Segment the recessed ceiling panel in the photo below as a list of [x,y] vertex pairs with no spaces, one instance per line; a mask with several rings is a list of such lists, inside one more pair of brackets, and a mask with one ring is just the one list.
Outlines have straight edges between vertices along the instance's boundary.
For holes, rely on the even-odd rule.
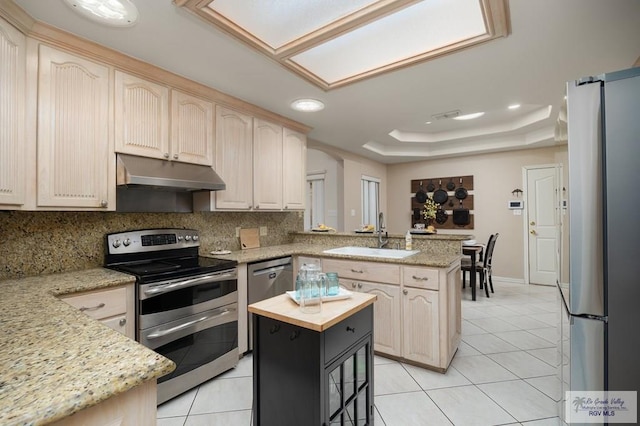
[[487,33],[480,4],[477,0],[432,0],[421,2],[401,10],[292,57],[293,62],[310,71],[321,79],[330,84],[402,61],[407,59],[470,39]]
[[185,7],[255,49],[267,55],[311,82],[326,90],[339,87],[401,67],[420,62],[476,44],[508,35],[509,29],[507,0],[174,0],[175,4]]
[[215,0],[207,6],[211,9],[262,41],[274,49],[279,48],[365,7],[378,2],[378,0],[250,0],[243,1],[235,0]]

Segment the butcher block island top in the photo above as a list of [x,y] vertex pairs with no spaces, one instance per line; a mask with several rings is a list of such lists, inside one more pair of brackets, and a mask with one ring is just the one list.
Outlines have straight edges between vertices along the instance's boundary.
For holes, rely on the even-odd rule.
[[291,299],[287,294],[277,296],[249,305],[248,310],[253,313],[256,314],[315,331],[322,332],[334,325],[356,313],[375,302],[378,296],[370,294],[353,292],[351,297],[345,299],[323,302],[321,312],[311,314],[302,312],[298,304]]

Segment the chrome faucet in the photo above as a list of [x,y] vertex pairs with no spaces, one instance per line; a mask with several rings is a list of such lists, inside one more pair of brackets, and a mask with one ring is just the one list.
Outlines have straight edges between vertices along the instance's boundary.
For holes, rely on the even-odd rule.
[[382,212],[379,213],[378,228],[378,248],[384,248],[388,243],[388,235],[386,231],[385,232],[385,237],[383,240],[382,234],[384,227],[384,216]]

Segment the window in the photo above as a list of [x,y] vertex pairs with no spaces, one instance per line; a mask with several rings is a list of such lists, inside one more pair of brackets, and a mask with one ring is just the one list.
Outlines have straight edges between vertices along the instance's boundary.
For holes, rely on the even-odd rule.
[[377,229],[379,229],[378,219],[379,205],[379,193],[380,179],[366,176],[362,176],[361,184],[362,202],[362,225],[369,224],[375,224]]
[[325,223],[324,213],[325,207],[324,209],[325,200],[324,189],[325,173],[317,173],[307,176],[307,204],[308,208],[305,211],[305,229],[310,229],[321,223]]

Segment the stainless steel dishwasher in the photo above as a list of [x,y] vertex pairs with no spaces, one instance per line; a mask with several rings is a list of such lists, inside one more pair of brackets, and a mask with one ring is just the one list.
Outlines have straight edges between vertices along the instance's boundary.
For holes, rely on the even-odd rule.
[[[282,294],[289,290],[293,290],[293,268],[292,257],[286,257],[248,264],[248,304],[250,304]],[[248,324],[249,334],[248,339],[249,350],[253,350],[253,329],[252,314],[248,312]]]

